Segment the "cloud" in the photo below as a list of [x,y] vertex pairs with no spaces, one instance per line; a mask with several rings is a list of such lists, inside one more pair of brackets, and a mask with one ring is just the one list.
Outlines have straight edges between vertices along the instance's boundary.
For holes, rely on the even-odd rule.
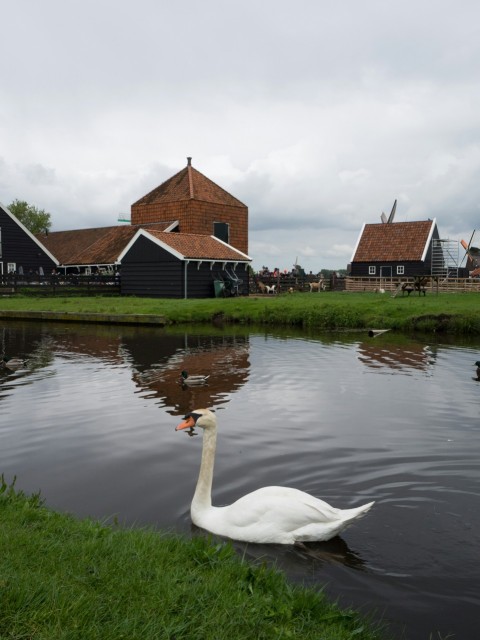
[[217,0],[176,4],[144,0],[120,5],[112,0],[66,3],[59,0],[45,0],[40,5],[22,0],[5,6],[0,55],[2,98],[0,112],[0,200],[5,204],[18,197],[50,212],[55,229],[116,224],[118,216],[128,214],[132,203],[185,166],[188,155],[196,168],[248,205],[250,217],[250,251],[256,267],[274,260],[280,268],[290,268],[297,256],[313,269],[346,267],[364,222],[379,222],[382,211],[389,213],[396,198],[398,202],[396,220],[436,218],[441,235],[462,238],[480,225],[479,167],[480,163],[480,84],[479,4],[471,0],[429,0],[392,4],[373,0],[317,3],[312,0],[227,3]]

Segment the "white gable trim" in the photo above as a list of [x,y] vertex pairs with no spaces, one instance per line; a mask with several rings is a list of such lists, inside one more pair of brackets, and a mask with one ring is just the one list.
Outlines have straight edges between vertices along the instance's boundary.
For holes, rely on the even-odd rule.
[[366,224],[367,223],[364,223],[361,230],[356,243],[352,256],[350,260],[351,264],[353,262],[361,239],[363,235]]
[[430,246],[434,230],[436,226],[436,218],[432,219],[432,223],[427,240],[425,244],[424,250],[421,258],[422,262],[425,262],[427,253]]
[[[243,257],[244,261],[245,260],[251,261],[253,259],[251,257],[246,254],[245,254],[231,245],[212,235],[213,236],[209,236],[212,238],[216,241],[233,250]],[[231,261],[230,259],[229,262]]]
[[121,262],[124,257],[141,236],[146,238],[176,257],[181,260],[185,260],[185,256],[160,240],[143,229],[139,229],[117,258],[117,262]]
[[0,203],[1,208],[13,221],[18,226],[37,244],[48,257],[50,257],[53,262],[58,266],[60,263],[42,244],[20,221],[11,213],[9,209]]

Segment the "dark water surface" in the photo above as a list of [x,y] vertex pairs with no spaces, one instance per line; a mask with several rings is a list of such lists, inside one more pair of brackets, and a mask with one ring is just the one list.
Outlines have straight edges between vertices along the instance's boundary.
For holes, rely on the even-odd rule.
[[[314,587],[324,586],[332,597],[390,623],[393,635],[410,640],[447,639],[472,640],[477,637],[480,611],[480,382],[474,380],[474,362],[480,358],[480,342],[398,336],[388,333],[372,339],[365,334],[309,336],[302,334],[249,332],[230,329],[188,334],[151,328],[112,327],[10,322],[1,325],[2,351],[28,357],[27,368],[14,372],[0,369],[0,470],[10,481],[16,474],[18,487],[30,492],[40,490],[50,507],[84,515],[196,534],[188,517],[200,461],[201,437],[189,438],[173,429],[186,411],[205,406],[216,408],[220,428],[213,492],[214,504],[225,504],[260,486],[275,484],[295,486],[344,509],[376,500],[370,513],[335,540],[301,549],[276,545],[235,545],[249,556],[272,559],[292,579]],[[178,381],[180,370],[210,374],[209,386],[184,390]]]

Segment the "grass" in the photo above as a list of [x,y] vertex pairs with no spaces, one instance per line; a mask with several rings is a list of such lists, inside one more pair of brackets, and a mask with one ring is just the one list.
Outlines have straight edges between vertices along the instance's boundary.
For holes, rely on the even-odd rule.
[[78,297],[25,298],[19,297],[4,297],[0,303],[0,311],[52,311],[74,313],[96,313],[112,315],[141,314],[161,316],[170,324],[218,322],[286,326],[329,330],[377,328],[404,331],[442,332],[470,335],[480,334],[480,295],[476,293],[428,293],[425,297],[415,295],[393,298],[389,294],[329,292],[323,293],[283,295],[266,297],[255,296],[223,299],[159,299],[124,297]]
[[323,593],[288,584],[282,573],[261,564],[255,565],[242,561],[229,544],[199,537],[192,540],[144,529],[126,529],[87,519],[80,520],[48,510],[38,495],[27,496],[6,483],[2,476],[0,483],[0,633],[1,639],[64,640],[127,640],[263,639],[372,640],[380,638],[380,631],[352,610],[343,610],[328,601]]

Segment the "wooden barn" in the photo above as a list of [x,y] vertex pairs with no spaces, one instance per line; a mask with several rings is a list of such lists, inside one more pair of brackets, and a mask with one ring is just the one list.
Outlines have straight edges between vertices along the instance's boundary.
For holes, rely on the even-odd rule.
[[425,275],[431,275],[432,269],[432,246],[435,241],[439,241],[439,234],[435,219],[431,220],[407,222],[392,222],[373,224],[364,224],[359,236],[349,267],[349,275],[355,277],[398,278]]
[[57,267],[59,263],[57,259],[39,239],[34,235],[11,213],[8,208],[0,205],[0,276],[4,281],[9,274],[17,276],[29,275],[33,276],[37,274],[43,275],[50,274],[52,270]]
[[149,297],[184,298],[203,298],[226,294],[248,294],[248,266],[251,260],[248,256],[213,236],[197,234],[173,233],[140,228],[119,257],[121,264],[121,294]]
[[164,297],[209,297],[216,294],[214,284],[236,294],[248,294],[248,280],[246,268],[251,261],[248,255],[248,208],[242,203],[194,168],[189,157],[186,167],[132,205],[130,224],[96,228],[52,232],[38,235],[36,240],[46,246],[59,265],[59,272],[67,275],[96,273],[111,274],[121,271],[121,294]]

